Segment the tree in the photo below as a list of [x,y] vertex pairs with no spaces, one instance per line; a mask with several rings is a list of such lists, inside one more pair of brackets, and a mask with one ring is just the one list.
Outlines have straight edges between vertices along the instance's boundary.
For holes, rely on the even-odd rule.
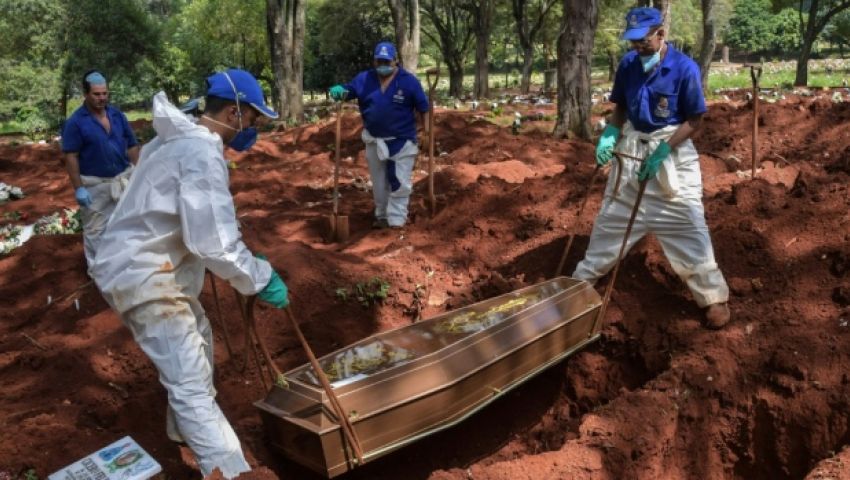
[[591,138],[590,120],[591,98],[591,62],[595,30],[598,22],[599,0],[563,0],[564,15],[562,32],[558,44],[558,114],[554,132],[557,139],[573,136],[587,140]]
[[388,4],[392,13],[395,30],[396,41],[403,66],[409,71],[416,73],[418,62],[420,47],[420,34],[421,24],[418,0],[388,0]]
[[303,117],[303,56],[305,32],[305,5],[304,0],[267,0],[267,31],[270,55],[274,80],[274,88],[277,93],[277,103],[276,107],[282,118],[289,121],[300,121]]
[[462,8],[462,0],[421,0],[422,10],[431,28],[424,28],[422,32],[438,46],[449,71],[449,92],[452,96],[461,97],[463,88],[463,71],[466,59],[470,49],[473,36],[472,23],[472,16],[468,9]]
[[205,92],[204,79],[213,72],[232,67],[239,67],[248,71],[268,86],[274,85],[270,69],[269,43],[265,25],[265,0],[194,0],[181,7],[178,1],[174,0],[166,9],[168,16],[155,12],[161,26],[161,39],[155,61],[150,69],[158,88],[164,88],[170,97],[176,101],[183,95],[199,95]]
[[701,74],[703,88],[707,90],[708,82],[708,76],[712,59],[714,54],[716,43],[715,20],[713,12],[715,0],[701,0],[703,24],[703,33],[702,44],[700,50],[699,63]]
[[773,27],[770,9],[770,0],[742,0],[736,3],[729,24],[729,29],[726,35],[726,42],[730,47],[738,48],[751,53],[762,52],[769,48],[771,40]]
[[[850,0],[814,0],[804,1],[800,0],[797,4],[799,19],[800,30],[802,38],[795,77],[795,86],[807,86],[808,66],[808,61],[811,55],[812,46],[826,26],[834,16],[850,8]],[[776,2],[784,6],[786,2]]]
[[623,53],[623,48],[626,43],[621,38],[625,25],[624,18],[628,10],[634,3],[630,0],[601,0],[599,6],[600,10],[598,24],[595,34],[594,45],[595,55],[605,57],[608,68],[608,80],[613,81],[617,66],[620,58]]
[[525,94],[529,93],[531,75],[534,57],[534,45],[539,32],[542,27],[547,15],[558,0],[512,0],[512,11],[516,24],[516,29],[520,47],[523,55],[522,76],[520,87],[521,93]]
[[469,12],[473,19],[472,26],[476,41],[475,61],[473,95],[474,98],[489,98],[489,46],[492,27],[495,4],[495,0],[466,0],[464,6]]
[[[376,8],[374,0],[326,0],[315,8],[307,8],[305,55],[305,67],[304,86],[309,89],[326,89],[335,84],[350,80],[356,74],[372,65],[374,48],[378,42],[386,40],[392,36],[385,19],[390,15],[388,4],[381,4]],[[357,31],[359,35],[350,35],[351,31]]]

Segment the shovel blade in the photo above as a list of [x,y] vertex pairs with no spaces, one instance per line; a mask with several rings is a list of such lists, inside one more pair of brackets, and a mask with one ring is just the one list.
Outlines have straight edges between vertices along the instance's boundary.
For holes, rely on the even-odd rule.
[[327,217],[328,229],[326,240],[329,243],[347,241],[350,235],[349,222],[349,217],[341,215],[331,215]]

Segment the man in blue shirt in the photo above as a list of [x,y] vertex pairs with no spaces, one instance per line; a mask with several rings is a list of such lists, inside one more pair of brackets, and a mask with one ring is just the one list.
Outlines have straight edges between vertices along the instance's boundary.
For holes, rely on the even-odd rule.
[[374,50],[374,68],[361,72],[349,84],[333,86],[329,92],[333,99],[339,101],[356,98],[363,118],[364,128],[361,136],[366,146],[366,155],[373,187],[373,196],[375,203],[375,228],[401,228],[407,220],[408,206],[412,185],[413,168],[418,151],[417,142],[417,128],[415,111],[419,112],[423,127],[427,125],[428,99],[415,75],[398,66],[395,46],[388,42],[380,42]]
[[108,104],[109,92],[106,80],[102,74],[96,71],[88,71],[83,78],[84,103],[66,121],[62,134],[62,149],[65,155],[65,165],[75,192],[75,197],[80,207],[83,230],[85,256],[89,265],[93,262],[99,238],[128,182],[133,168],[139,157],[139,145],[125,115],[115,107]]
[[[627,249],[649,232],[655,234],[674,270],[687,284],[699,306],[706,307],[706,326],[719,329],[729,321],[728,286],[716,263],[702,203],[702,184],[698,155],[690,139],[706,110],[698,67],[694,61],[667,43],[661,13],[653,8],[635,8],[628,12],[623,38],[631,42],[632,49],[619,64],[610,98],[616,104],[614,112],[597,145],[596,160],[600,166],[608,163],[616,151],[626,154],[611,173],[602,206],[595,222],[586,256],[576,267],[573,277],[594,282],[613,267],[636,199],[640,181],[648,181]],[[623,179],[618,193],[612,191],[618,175]],[[630,157],[646,159],[638,162]]]

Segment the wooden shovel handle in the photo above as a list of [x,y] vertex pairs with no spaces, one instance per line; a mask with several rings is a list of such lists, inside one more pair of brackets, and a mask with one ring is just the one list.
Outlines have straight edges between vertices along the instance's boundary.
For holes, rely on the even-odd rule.
[[359,439],[337,397],[325,374],[302,332],[292,312],[290,307],[285,307],[284,312],[292,325],[295,332],[304,350],[307,355],[311,365],[325,392],[338,419],[344,435],[348,443],[352,449],[359,464],[363,464],[363,457],[362,448]]

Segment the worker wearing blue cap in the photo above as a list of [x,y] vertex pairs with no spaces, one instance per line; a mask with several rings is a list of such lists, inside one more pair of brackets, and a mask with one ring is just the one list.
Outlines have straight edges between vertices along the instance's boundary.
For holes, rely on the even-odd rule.
[[139,146],[133,131],[125,115],[116,107],[109,104],[109,90],[106,78],[98,71],[92,70],[85,73],[82,80],[83,104],[66,120],[62,134],[62,144],[65,166],[75,192],[75,198],[79,206],[83,233],[84,254],[89,265],[93,261],[98,243],[110,217],[131,176],[133,168],[139,157]]
[[399,66],[395,46],[389,42],[381,42],[375,46],[373,68],[362,72],[346,85],[334,85],[329,92],[333,99],[339,101],[356,98],[364,123],[364,128],[361,137],[366,146],[366,157],[370,172],[375,207],[373,228],[401,228],[407,220],[409,198],[411,193],[413,168],[418,151],[417,142],[417,120],[414,112],[420,112],[421,125],[426,126],[429,107],[428,100],[419,81],[413,73],[408,72]]
[[239,440],[215,400],[216,391],[213,385],[213,338],[210,323],[198,299],[204,283],[205,270],[209,270],[244,295],[254,295],[280,309],[288,304],[287,287],[266,259],[254,257],[242,241],[229,188],[228,165],[224,157],[224,145],[241,152],[251,147],[258,136],[254,125],[260,117],[277,118],[277,114],[265,105],[263,91],[255,78],[247,71],[231,69],[208,76],[204,113],[197,122],[179,111],[161,91],[153,100],[153,127],[158,135],[143,147],[139,164],[100,241],[90,273],[103,294],[158,370],[160,381],[167,391],[166,433],[170,439],[189,444],[205,477],[218,468],[226,479],[251,469],[244,458]]
[[[689,287],[697,304],[706,308],[706,326],[719,329],[729,321],[728,287],[715,259],[709,231],[704,217],[702,182],[698,155],[690,138],[706,110],[699,69],[695,62],[666,42],[661,12],[653,8],[636,8],[628,11],[623,37],[632,47],[619,64],[610,98],[616,107],[596,147],[596,161],[599,166],[607,164],[616,152],[624,153],[610,176],[603,203],[595,222],[587,252],[572,276],[594,282],[613,268],[641,182],[648,182],[627,248],[649,233],[653,233],[659,241],[674,270]],[[618,193],[612,191],[618,175],[624,180]]]

